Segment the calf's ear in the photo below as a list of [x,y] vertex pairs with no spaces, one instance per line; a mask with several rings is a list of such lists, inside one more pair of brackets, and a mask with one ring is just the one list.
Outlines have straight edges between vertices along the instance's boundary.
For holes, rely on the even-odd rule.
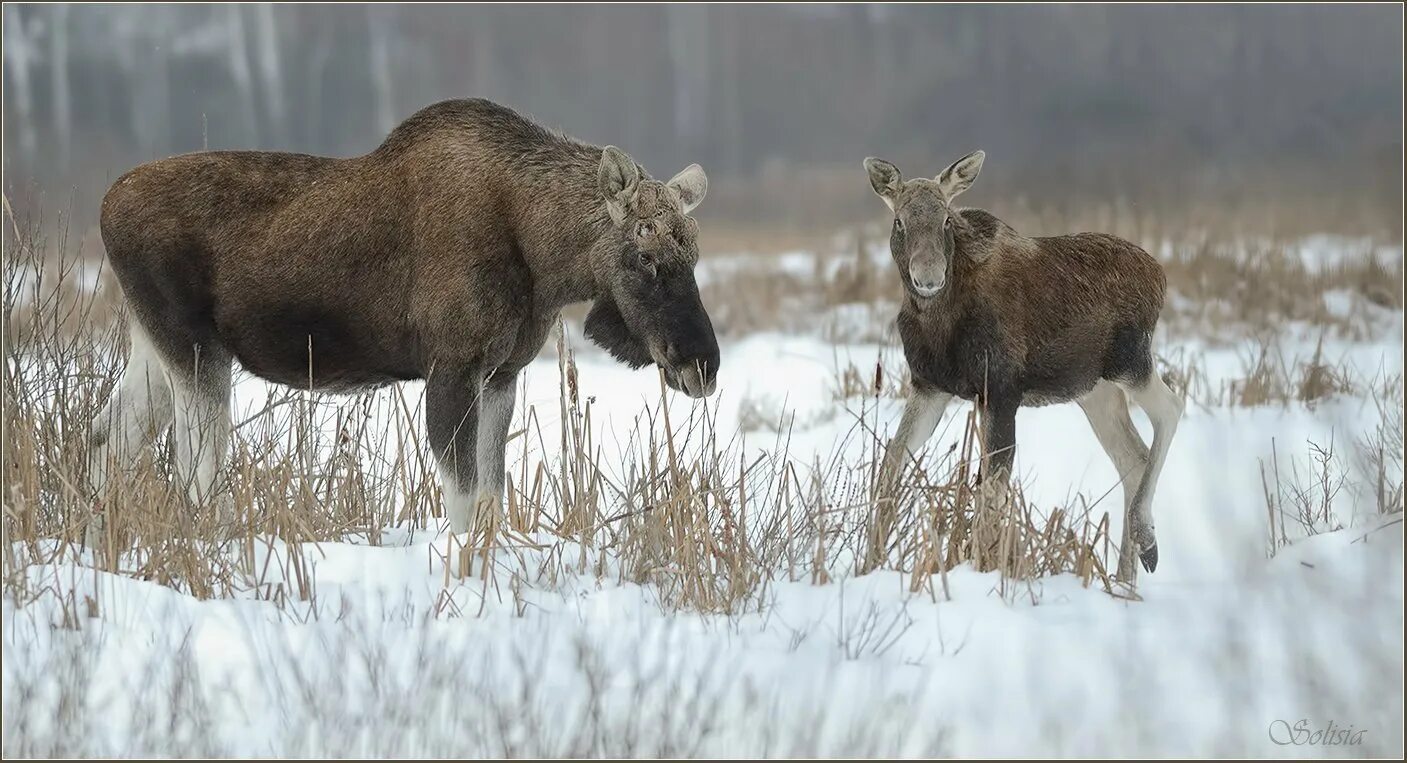
[[882,198],[891,210],[895,209],[898,195],[902,182],[902,175],[895,165],[885,160],[875,157],[869,157],[864,160],[864,165],[868,174],[871,186],[875,193]]
[[985,157],[985,151],[977,150],[959,159],[939,174],[936,180],[945,197],[950,201],[970,187],[980,173]]

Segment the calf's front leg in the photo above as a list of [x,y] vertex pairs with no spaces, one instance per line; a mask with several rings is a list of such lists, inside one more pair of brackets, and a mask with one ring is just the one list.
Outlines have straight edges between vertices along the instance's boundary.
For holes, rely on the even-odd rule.
[[881,471],[882,483],[886,488],[892,488],[906,464],[932,435],[953,395],[933,389],[916,389],[908,399],[896,433],[887,445]]
[[862,573],[876,569],[883,564],[888,553],[889,541],[898,511],[898,484],[905,465],[931,436],[940,420],[952,396],[931,388],[917,388],[907,401],[897,431],[886,447],[877,481],[875,498],[869,522],[865,556],[861,568]]
[[996,394],[988,397],[982,411],[982,462],[979,478],[982,484],[981,492],[988,499],[1004,502],[1008,493],[1011,468],[1013,462],[1016,443],[1015,419],[1020,403],[1020,394]]

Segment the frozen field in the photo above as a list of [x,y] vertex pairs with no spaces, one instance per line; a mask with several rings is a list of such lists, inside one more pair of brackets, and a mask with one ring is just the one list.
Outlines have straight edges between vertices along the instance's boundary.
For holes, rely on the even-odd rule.
[[[1271,340],[1165,336],[1158,350],[1165,359],[1194,359],[1197,377],[1153,504],[1161,557],[1157,573],[1141,575],[1135,593],[1085,585],[1073,574],[1014,581],[964,565],[915,591],[910,573],[889,569],[858,577],[842,544],[767,575],[728,612],[696,612],[651,582],[633,583],[617,553],[542,529],[476,561],[472,578],[458,581],[446,566],[452,541],[436,527],[391,521],[371,536],[290,546],[265,534],[247,541],[250,564],[233,595],[202,600],[174,586],[94,569],[90,555],[50,541],[8,542],[6,568],[24,576],[3,598],[5,752],[93,755],[670,755],[1247,756],[1400,755],[1403,748],[1403,528],[1400,514],[1380,511],[1381,478],[1363,452],[1384,427],[1399,432],[1386,479],[1401,485],[1402,313],[1367,303],[1354,293],[1327,293],[1323,307],[1371,329],[1366,339],[1287,322]],[[902,412],[901,398],[843,389],[846,368],[870,379],[877,360],[894,375],[903,359],[882,337],[884,308],[856,305],[815,317],[814,330],[724,338],[718,395],[702,405],[671,395],[668,412],[682,442],[711,430],[734,463],[791,463],[799,474],[860,468]],[[1121,518],[1118,479],[1076,405],[1021,410],[1015,476],[1036,511],[1110,512],[1115,539]],[[660,394],[656,376],[614,364],[569,331],[580,401],[589,401],[600,470],[626,483]],[[557,359],[549,352],[522,379],[509,472],[561,459],[562,385]],[[1267,345],[1292,369],[1313,357],[1355,379],[1351,393],[1246,406],[1228,400]],[[332,442],[351,419],[382,429],[378,442],[419,441],[419,386],[352,399],[325,398],[313,427]],[[939,468],[960,440],[970,404],[952,405],[932,444],[928,465]],[[257,418],[278,393],[247,376],[236,388],[235,421]],[[1340,251],[1315,239],[1299,255],[1328,262]],[[756,533],[768,526],[765,509],[739,521]],[[1271,530],[1268,493],[1286,513]],[[779,266],[812,273],[817,267],[790,257]],[[327,460],[326,448],[310,447],[310,460]]]

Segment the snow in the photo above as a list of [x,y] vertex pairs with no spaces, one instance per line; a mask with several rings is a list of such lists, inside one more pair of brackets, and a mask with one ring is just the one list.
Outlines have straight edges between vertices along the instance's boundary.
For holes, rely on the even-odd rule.
[[[765,588],[763,606],[728,615],[675,611],[655,588],[566,562],[566,574],[538,577],[548,557],[571,561],[597,554],[543,534],[541,547],[500,554],[493,579],[455,580],[445,571],[446,535],[403,527],[385,527],[379,545],[356,542],[260,547],[274,563],[264,582],[231,598],[200,601],[157,584],[94,571],[85,555],[27,570],[33,582],[95,602],[99,615],[65,629],[57,596],[3,603],[5,731],[66,738],[64,753],[132,756],[197,752],[242,755],[711,755],[1244,756],[1402,754],[1403,529],[1400,515],[1380,516],[1352,448],[1384,415],[1365,392],[1316,403],[1244,408],[1189,404],[1173,443],[1154,504],[1161,558],[1157,573],[1140,577],[1137,601],[1111,595],[1068,576],[1041,579],[1003,597],[998,575],[961,567],[948,575],[949,598],[910,591],[908,577],[887,570],[857,578],[842,560],[832,560],[830,584],[780,578]],[[718,396],[704,404],[724,439],[740,431],[748,404],[789,419],[788,456],[798,464],[853,463],[866,457],[869,440],[851,435],[859,417],[884,432],[898,424],[901,399],[835,396],[837,368],[903,368],[894,346],[817,336],[763,333],[725,342]],[[1077,406],[1022,409],[1014,476],[1038,508],[1092,506],[1119,523],[1117,476]],[[644,408],[659,399],[659,380],[649,371],[631,371],[574,338],[582,399],[589,399],[608,468],[623,469]],[[1332,445],[1347,480],[1332,500],[1334,526],[1270,552],[1263,467],[1313,485],[1310,447]],[[1325,340],[1324,356],[1380,380],[1403,373],[1400,312],[1374,341]],[[545,355],[526,370],[519,400],[550,434],[560,420],[557,359]],[[1231,347],[1168,339],[1165,350],[1199,355],[1212,386],[1241,373],[1250,342]],[[1358,746],[1279,745],[1270,736],[1273,722],[1364,730]],[[296,554],[309,568],[316,601],[275,604],[259,594],[286,580],[287,560]],[[73,727],[51,702],[18,697],[57,697],[63,676],[73,676],[90,711]],[[248,376],[236,385],[235,421],[255,415],[278,393]],[[941,454],[958,441],[969,404],[952,405],[929,450]],[[515,439],[509,458],[555,458],[554,437]],[[780,435],[766,429],[737,434],[745,456],[775,451]],[[1318,337],[1286,327],[1284,353],[1309,358]],[[1325,304],[1334,314],[1362,308],[1352,294],[1329,294]],[[671,395],[671,415],[681,422],[700,405]],[[393,409],[395,392],[373,397],[374,416]],[[416,409],[420,385],[408,384],[398,393]],[[811,269],[804,252],[784,259],[786,268]],[[872,317],[858,306],[844,319],[860,325]],[[1151,427],[1134,413],[1145,440]]]

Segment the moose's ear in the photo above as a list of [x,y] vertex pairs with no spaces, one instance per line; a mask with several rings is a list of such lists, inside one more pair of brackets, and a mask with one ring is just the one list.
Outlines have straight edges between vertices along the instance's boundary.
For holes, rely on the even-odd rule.
[[902,175],[895,165],[885,160],[875,157],[869,157],[864,160],[864,165],[867,171],[871,185],[875,193],[882,198],[891,210],[895,209],[897,197],[902,183]]
[[607,351],[618,360],[636,369],[646,366],[653,360],[646,345],[630,330],[618,308],[610,297],[604,295],[595,301],[585,320],[584,331],[586,337]]
[[608,211],[613,221],[620,226],[625,220],[629,209],[634,204],[640,178],[638,166],[627,154],[613,146],[608,146],[603,149],[601,161],[598,172],[598,182],[600,190],[607,203]]
[[959,159],[942,172],[936,179],[941,191],[949,201],[969,188],[978,176],[981,170],[985,157],[985,151],[977,150]]
[[667,186],[677,193],[681,201],[683,214],[687,214],[697,207],[706,194],[708,186],[707,176],[698,164],[691,164],[668,181]]

